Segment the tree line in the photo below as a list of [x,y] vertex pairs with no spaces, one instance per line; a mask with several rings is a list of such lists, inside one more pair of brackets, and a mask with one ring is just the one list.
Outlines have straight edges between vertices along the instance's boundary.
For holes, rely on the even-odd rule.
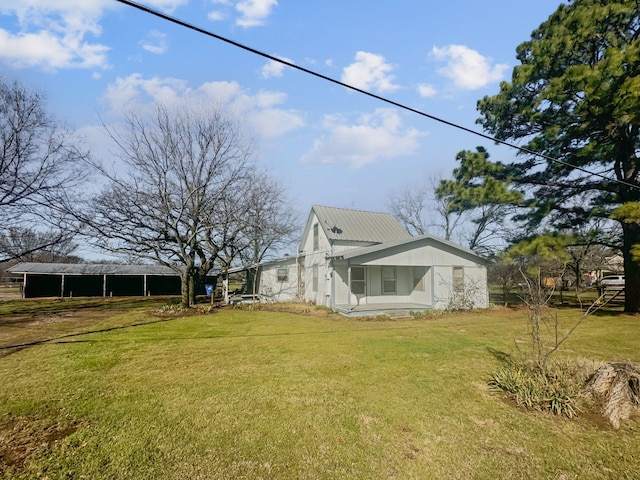
[[[459,152],[453,178],[436,182],[431,191],[445,236],[450,236],[460,217],[468,214],[472,228],[467,230],[465,239],[470,248],[489,255],[512,248],[512,258],[520,258],[521,245],[537,245],[548,253],[550,244],[565,245],[564,250],[573,260],[576,277],[580,280],[580,263],[598,249],[605,248],[620,252],[623,258],[625,278],[625,312],[640,312],[640,123],[640,11],[636,0],[574,0],[560,6],[516,49],[518,64],[513,70],[511,80],[501,82],[499,93],[478,100],[479,124],[496,139],[523,147],[510,163],[492,162],[485,147]],[[420,213],[429,189],[419,188],[394,194],[390,199],[390,207],[414,232],[421,233],[429,224]]]
[[298,219],[281,184],[253,160],[251,142],[243,137],[241,125],[219,108],[183,104],[172,106],[158,104],[150,117],[130,112],[121,125],[105,128],[115,147],[114,164],[105,164],[80,148],[81,143],[66,133],[45,110],[43,96],[19,85],[1,82],[0,87],[1,130],[0,187],[0,261],[50,258],[57,251],[70,255],[75,249],[74,239],[82,239],[100,250],[137,263],[149,261],[171,267],[181,278],[183,306],[195,303],[197,287],[214,268],[224,271],[235,261],[250,265],[260,262],[268,255],[290,245],[298,228]]

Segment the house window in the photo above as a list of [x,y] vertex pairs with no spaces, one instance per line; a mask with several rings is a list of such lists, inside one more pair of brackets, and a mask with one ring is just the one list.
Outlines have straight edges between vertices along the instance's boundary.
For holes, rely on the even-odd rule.
[[397,293],[396,288],[397,280],[396,275],[396,271],[395,267],[382,266],[382,286],[383,294],[393,294]]
[[413,266],[413,285],[414,291],[425,291],[424,281],[425,271],[425,267],[421,266]]
[[313,265],[312,270],[312,276],[313,274],[312,281],[312,291],[317,293],[318,289],[318,278],[319,274],[318,269],[318,265]]
[[453,267],[453,292],[462,292],[464,289],[464,271],[463,267]]
[[364,267],[351,267],[351,293],[358,295],[365,295],[365,271]]
[[313,250],[316,251],[319,249],[319,227],[317,223],[313,225]]
[[277,279],[279,282],[283,282],[288,281],[288,268],[279,268],[277,271]]

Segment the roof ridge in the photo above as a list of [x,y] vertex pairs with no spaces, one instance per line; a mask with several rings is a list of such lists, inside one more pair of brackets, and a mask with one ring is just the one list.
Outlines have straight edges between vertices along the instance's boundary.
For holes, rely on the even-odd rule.
[[387,212],[381,212],[369,210],[356,209],[343,207],[335,207],[324,205],[313,205],[312,208],[317,208],[315,207],[330,209],[338,210],[355,212],[362,213],[367,213],[381,215],[388,215],[393,216],[391,213]]

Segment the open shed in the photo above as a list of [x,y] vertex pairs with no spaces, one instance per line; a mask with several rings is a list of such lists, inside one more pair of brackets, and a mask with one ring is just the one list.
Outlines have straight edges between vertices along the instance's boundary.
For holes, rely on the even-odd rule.
[[[23,275],[22,292],[24,298],[44,297],[111,296],[140,296],[163,295],[181,295],[181,283],[179,275],[171,268],[160,265],[81,264],[41,263],[18,263],[8,270],[13,274]],[[215,277],[207,277],[206,283],[215,283]],[[203,284],[198,294],[206,294]]]

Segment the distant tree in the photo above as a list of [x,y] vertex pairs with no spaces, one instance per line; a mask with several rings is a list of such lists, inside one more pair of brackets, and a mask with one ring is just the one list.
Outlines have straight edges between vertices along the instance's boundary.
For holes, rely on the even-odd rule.
[[247,265],[257,264],[290,248],[297,239],[301,228],[297,214],[292,208],[285,191],[281,184],[264,171],[254,170],[245,180],[246,186],[237,190],[234,195],[227,195],[218,211],[233,212],[236,218],[234,222],[219,222],[224,227],[217,232],[218,238],[208,239],[211,243],[219,245],[219,259],[223,269],[231,266],[235,262]]
[[390,194],[387,204],[392,215],[413,235],[423,235],[429,233],[437,234],[447,240],[452,240],[456,232],[465,219],[461,214],[453,209],[449,198],[436,196],[435,191],[442,178],[431,176],[426,182],[409,185]]
[[65,213],[63,206],[70,191],[83,182],[85,169],[78,165],[89,157],[88,153],[81,151],[69,132],[60,127],[45,109],[45,98],[42,94],[31,91],[17,83],[9,84],[0,79],[0,262],[24,258],[44,250],[53,251],[60,245],[69,245],[77,226]]
[[[217,221],[219,228],[211,230],[206,240],[208,250],[218,252],[218,262],[223,272],[235,263],[251,267],[290,248],[293,243],[298,239],[300,227],[297,214],[292,208],[285,191],[281,185],[266,172],[254,169],[243,181],[244,185],[227,195],[211,214],[215,216],[229,217],[229,220]],[[247,286],[254,286],[255,268],[248,268]]]
[[427,233],[428,229],[425,217],[425,210],[429,202],[429,189],[424,185],[410,186],[391,193],[388,200],[387,204],[391,214],[413,235],[423,235]]
[[502,295],[504,306],[508,306],[509,298],[510,294],[517,286],[523,282],[521,273],[517,265],[509,259],[505,252],[500,252],[493,258],[488,270],[488,281],[493,284],[499,285]]
[[[498,95],[485,97],[477,103],[481,116],[479,121],[487,131],[502,140],[521,141],[528,150],[546,154],[546,159],[523,152],[524,161],[507,164],[504,172],[518,186],[527,190],[527,200],[532,209],[527,219],[531,226],[552,224],[557,228],[571,229],[593,217],[608,218],[616,207],[640,201],[640,9],[637,1],[621,0],[574,0],[561,6],[516,49],[520,64],[514,68],[511,81],[502,83]],[[640,292],[640,264],[632,254],[635,245],[640,244],[640,223],[622,215],[616,217],[623,231],[621,247],[624,263],[627,292]],[[625,298],[625,312],[640,312],[640,295],[628,294]]]
[[65,236],[61,236],[58,232],[44,231],[45,232],[28,229],[14,227],[10,227],[6,232],[0,234],[0,250],[6,253],[9,258],[26,262],[71,263],[78,263],[81,259],[73,254],[77,249],[78,245]]
[[576,225],[572,231],[564,231],[568,235],[572,235],[574,239],[572,243],[566,250],[570,257],[567,266],[575,280],[575,285],[578,289],[583,286],[583,274],[600,270],[606,270],[608,261],[613,254],[619,253],[618,245],[620,244],[619,229],[609,221],[596,218],[581,225]]
[[465,150],[458,153],[456,159],[459,163],[458,167],[453,170],[453,180],[441,180],[435,191],[436,198],[447,204],[450,212],[461,214],[468,211],[472,226],[467,239],[467,244],[470,249],[486,254],[491,254],[503,247],[511,226],[508,222],[510,216],[521,203],[523,196],[522,192],[511,188],[508,179],[502,180],[504,167],[501,163],[490,163],[489,154],[483,147],[477,147],[475,152]]

